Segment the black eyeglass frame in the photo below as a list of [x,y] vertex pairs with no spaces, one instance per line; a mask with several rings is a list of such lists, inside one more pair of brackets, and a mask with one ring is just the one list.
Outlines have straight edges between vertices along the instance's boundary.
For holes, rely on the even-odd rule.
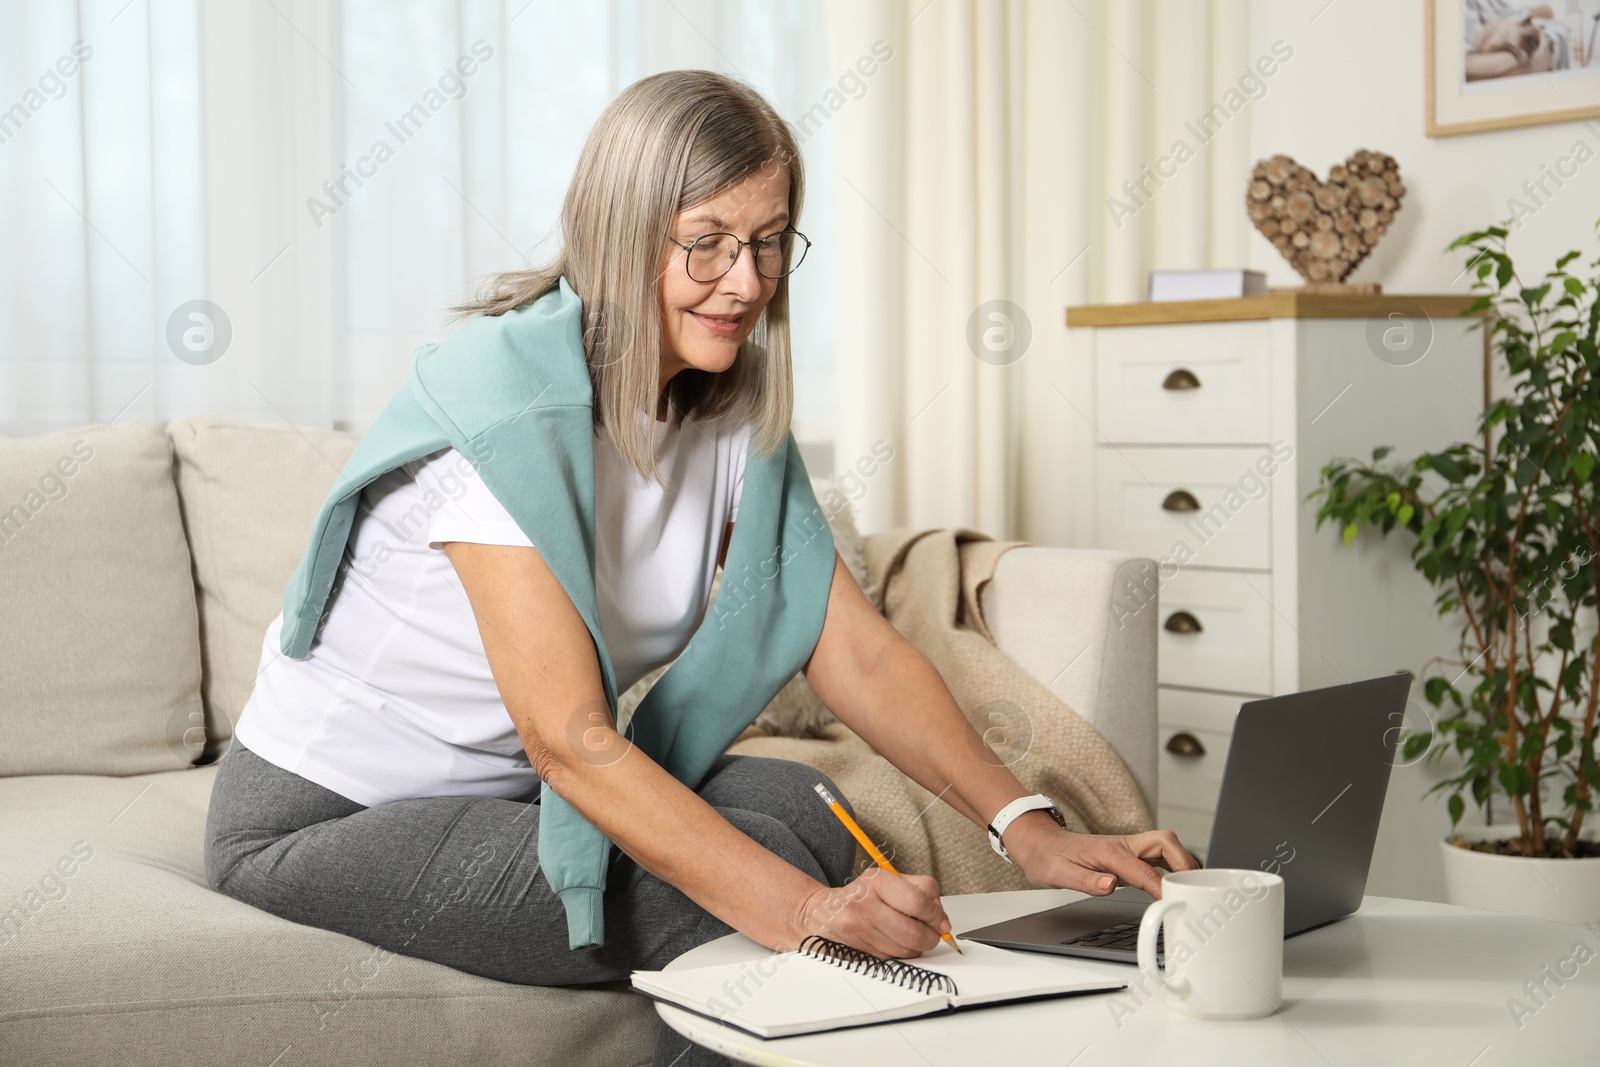
[[[812,244],[807,236],[792,227],[785,227],[760,239],[748,241],[740,240],[736,234],[721,232],[702,234],[685,245],[669,234],[665,235],[667,240],[686,252],[684,262],[686,274],[695,282],[704,284],[718,280],[732,270],[745,246],[750,246],[767,241],[784,233],[792,233],[803,242],[800,255],[784,273],[776,276],[768,275],[761,271],[758,254],[752,250],[756,272],[762,277],[777,281],[798,269]],[[737,242],[738,248],[722,272],[710,279],[697,279],[689,271],[689,258],[693,249],[700,241],[721,236],[730,237]]]

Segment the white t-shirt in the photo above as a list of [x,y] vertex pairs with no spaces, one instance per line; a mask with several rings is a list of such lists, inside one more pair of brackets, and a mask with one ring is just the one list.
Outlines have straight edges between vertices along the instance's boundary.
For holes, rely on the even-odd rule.
[[[467,594],[441,545],[445,540],[523,546],[532,544],[461,453],[449,447],[384,474],[364,489],[319,636],[304,660],[280,654],[281,612],[266,631],[255,685],[234,732],[257,755],[365,806],[414,797],[476,794],[531,801],[540,786],[493,678]],[[679,655],[704,617],[723,531],[737,514],[750,428],[687,419],[678,428],[653,419],[658,461],[666,486],[641,478],[600,435],[595,438],[596,593],[603,639],[614,664],[619,695],[645,674]]]

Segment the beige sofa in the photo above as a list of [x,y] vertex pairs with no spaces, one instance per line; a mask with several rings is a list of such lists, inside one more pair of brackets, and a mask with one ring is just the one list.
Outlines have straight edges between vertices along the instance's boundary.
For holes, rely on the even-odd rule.
[[[348,937],[287,922],[216,893],[206,887],[200,846],[214,766],[253,682],[261,640],[319,507],[357,438],[350,434],[200,419],[91,426],[41,438],[0,440],[0,882],[0,1062],[24,1064],[476,1064],[646,1064],[656,1022],[650,1003],[620,987],[568,989],[516,987],[375,949]],[[1149,561],[1108,553],[1026,547],[1008,552],[982,598],[985,617],[1005,653],[1097,726],[1128,765],[1155,810],[1155,612],[1141,612],[1113,625],[1113,592],[1148,573]],[[1015,873],[995,857],[995,888]]]

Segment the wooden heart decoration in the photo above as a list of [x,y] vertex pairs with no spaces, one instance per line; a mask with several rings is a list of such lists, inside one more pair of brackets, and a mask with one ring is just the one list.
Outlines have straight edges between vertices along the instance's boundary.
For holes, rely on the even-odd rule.
[[1247,188],[1246,203],[1249,218],[1308,283],[1340,283],[1368,256],[1392,220],[1405,193],[1397,162],[1387,154],[1360,149],[1332,168],[1325,182],[1290,157],[1281,154],[1256,162]]

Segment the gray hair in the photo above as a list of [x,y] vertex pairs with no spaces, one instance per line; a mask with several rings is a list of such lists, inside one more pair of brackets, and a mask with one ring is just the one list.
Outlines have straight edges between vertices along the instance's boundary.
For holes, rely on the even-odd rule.
[[[787,171],[790,225],[798,225],[804,190],[803,169],[797,144],[788,125],[756,89],[733,78],[708,70],[672,70],[641,78],[620,92],[606,107],[589,133],[567,191],[561,214],[562,247],[555,261],[544,267],[496,274],[474,300],[453,309],[458,315],[498,315],[525,305],[556,287],[562,274],[583,303],[585,349],[594,398],[594,426],[608,434],[618,454],[643,476],[660,482],[649,425],[631,415],[644,410],[654,419],[658,402],[663,326],[658,288],[665,240],[676,215],[757,174],[770,181]],[[766,457],[784,443],[794,409],[787,277],[784,277],[728,370],[716,374],[689,367],[676,373],[666,388],[675,425],[690,413],[700,420],[727,418],[734,425],[751,425],[751,452]]]

